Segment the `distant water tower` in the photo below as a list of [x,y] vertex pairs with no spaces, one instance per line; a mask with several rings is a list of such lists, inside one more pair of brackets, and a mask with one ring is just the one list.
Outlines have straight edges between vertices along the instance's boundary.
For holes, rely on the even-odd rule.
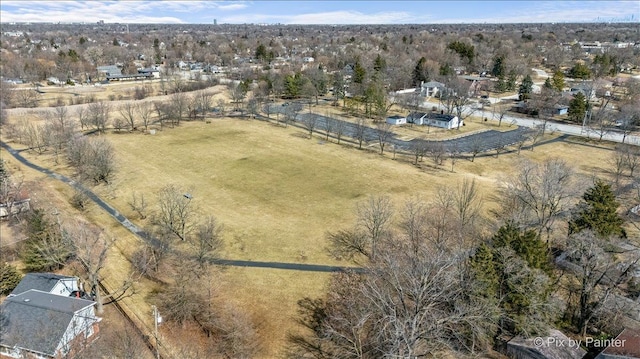
[[216,25],[217,25],[217,19],[214,19],[213,24]]

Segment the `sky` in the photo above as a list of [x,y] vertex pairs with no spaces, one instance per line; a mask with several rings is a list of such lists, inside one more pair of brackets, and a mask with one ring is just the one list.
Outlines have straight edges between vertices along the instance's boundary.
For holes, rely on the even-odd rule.
[[590,0],[572,1],[557,0],[553,1],[466,1],[460,0],[446,1],[424,0],[402,1],[338,1],[173,1],[167,0],[87,1],[21,1],[3,0],[0,4],[0,23],[23,22],[76,22],[94,23],[102,20],[106,23],[178,23],[211,24],[216,20],[218,24],[241,24],[245,23],[262,24],[432,24],[456,23],[518,23],[615,21],[622,19],[638,23],[640,19],[640,1],[613,0],[597,1]]

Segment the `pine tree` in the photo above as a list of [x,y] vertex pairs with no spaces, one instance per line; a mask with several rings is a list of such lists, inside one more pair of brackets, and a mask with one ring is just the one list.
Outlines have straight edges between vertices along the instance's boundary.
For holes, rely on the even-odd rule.
[[386,68],[386,61],[378,54],[374,61],[374,70],[377,72],[381,72],[385,70]]
[[421,57],[414,68],[412,74],[412,81],[415,86],[420,86],[421,82],[426,82],[430,79],[428,79],[428,75],[426,69],[426,59],[425,57]]
[[565,85],[564,76],[563,72],[560,70],[556,70],[553,75],[552,80],[553,84],[553,88],[558,91],[563,91]]
[[47,220],[42,210],[37,209],[32,211],[26,222],[27,230],[27,237],[21,250],[20,255],[25,265],[26,271],[49,271],[62,268],[67,261],[71,258],[72,252],[70,245],[56,226]]
[[366,76],[366,71],[359,61],[356,61],[354,68],[353,78],[353,82],[358,84],[362,84],[364,82],[365,74]]
[[544,83],[544,88],[550,90],[554,88],[554,87],[551,81],[551,78],[547,77]]
[[601,180],[597,180],[593,187],[589,188],[583,195],[583,202],[578,205],[578,210],[569,223],[569,234],[577,233],[583,230],[591,230],[603,239],[611,236],[618,236],[626,239],[626,232],[623,227],[624,222],[617,212],[619,205],[612,190],[610,185]]
[[569,103],[568,115],[569,119],[575,122],[582,122],[587,110],[587,105],[586,98],[582,92],[578,92],[574,97]]
[[533,83],[532,79],[530,75],[527,75],[523,80],[519,88],[519,92],[520,100],[526,100],[530,98],[533,90]]
[[0,295],[7,295],[17,286],[21,279],[21,276],[16,267],[7,263],[2,262],[4,263],[0,263]]

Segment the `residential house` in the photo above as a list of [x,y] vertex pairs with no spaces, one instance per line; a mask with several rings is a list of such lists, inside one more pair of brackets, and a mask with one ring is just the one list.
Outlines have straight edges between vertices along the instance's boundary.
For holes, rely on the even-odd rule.
[[311,63],[315,61],[316,60],[312,57],[303,57],[302,61],[305,63]]
[[7,298],[0,306],[0,357],[5,358],[72,358],[98,337],[99,330],[98,322],[102,319],[95,316],[95,302],[83,299],[58,295],[32,289]]
[[5,198],[6,202],[0,204],[0,219],[4,219],[9,217],[11,215],[16,215],[30,211],[30,199],[24,190],[14,194],[10,193],[9,198]]
[[30,290],[35,290],[68,297],[79,291],[78,279],[79,278],[51,273],[27,273],[16,287],[9,295],[9,297],[15,296]]
[[446,114],[440,113],[429,113],[413,112],[408,115],[406,119],[406,123],[412,123],[418,125],[425,125],[442,128],[449,129],[457,128],[463,125],[463,121],[460,121],[457,116],[453,115]]
[[392,125],[400,125],[408,123],[406,117],[397,115],[393,115],[395,116],[390,116],[386,118],[386,123],[388,123]]
[[160,70],[155,68],[141,68],[143,69],[138,69],[138,74],[144,75],[149,78],[160,78]]
[[465,76],[459,76],[459,78],[469,81],[470,83],[468,91],[468,95],[471,97],[475,97],[479,95],[483,89],[488,86],[485,85],[489,83],[490,79],[485,77],[477,76],[463,75]]
[[640,331],[626,328],[613,340],[603,341],[603,343],[597,343],[608,345],[595,359],[640,359]]
[[428,97],[433,97],[437,95],[440,91],[445,88],[445,84],[435,81],[431,81],[427,82],[422,82],[420,86],[420,92],[421,96]]
[[570,88],[569,93],[573,96],[574,96],[578,93],[582,93],[585,97],[587,100],[591,101],[596,99],[596,93],[595,88],[593,84],[589,82],[586,82],[582,83],[572,84]]
[[97,72],[100,73],[105,74],[106,77],[111,76],[120,75],[122,74],[121,69],[119,66],[115,65],[109,65],[107,66],[98,66],[97,68]]

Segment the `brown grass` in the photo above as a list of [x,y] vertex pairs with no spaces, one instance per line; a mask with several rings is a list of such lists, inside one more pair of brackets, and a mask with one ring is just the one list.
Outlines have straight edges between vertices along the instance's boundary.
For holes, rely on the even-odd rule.
[[[514,154],[477,158],[475,162],[460,159],[451,173],[449,163],[437,168],[428,158],[418,167],[411,165],[412,158],[400,156],[394,162],[390,153],[380,156],[374,151],[360,151],[349,146],[339,146],[303,136],[304,130],[291,127],[286,128],[265,122],[220,118],[209,124],[201,122],[185,123],[178,128],[161,131],[154,135],[128,134],[107,134],[117,150],[118,171],[113,184],[95,189],[102,197],[131,219],[137,218],[127,204],[133,192],[143,193],[151,201],[162,186],[173,183],[190,192],[202,215],[214,215],[225,225],[223,258],[345,265],[326,254],[326,231],[350,227],[355,223],[355,205],[370,195],[389,195],[398,209],[408,197],[419,195],[428,200],[438,186],[454,185],[465,176],[477,179],[485,195],[492,193],[498,181],[512,174],[520,157],[540,161],[553,156],[564,158],[583,175],[607,176],[609,150],[562,142],[536,147],[534,151],[523,150],[520,156]],[[296,301],[305,296],[320,297],[329,278],[328,274],[265,269],[227,268],[215,280],[222,282],[229,300],[246,309],[258,324],[265,348],[264,358],[274,358],[283,350],[286,331],[295,330]],[[126,259],[139,244],[138,240],[95,206],[91,206],[83,215],[104,228],[117,241],[106,269],[108,283],[116,286],[129,267]],[[148,296],[157,285],[143,281],[136,285],[139,293],[123,302],[148,329],[152,327]],[[27,169],[23,173],[62,198],[57,203],[68,211],[68,199],[72,192],[68,187]],[[27,151],[26,156],[45,166],[51,166],[49,155],[35,156]],[[61,164],[55,167],[57,171],[69,173],[70,169]]]

